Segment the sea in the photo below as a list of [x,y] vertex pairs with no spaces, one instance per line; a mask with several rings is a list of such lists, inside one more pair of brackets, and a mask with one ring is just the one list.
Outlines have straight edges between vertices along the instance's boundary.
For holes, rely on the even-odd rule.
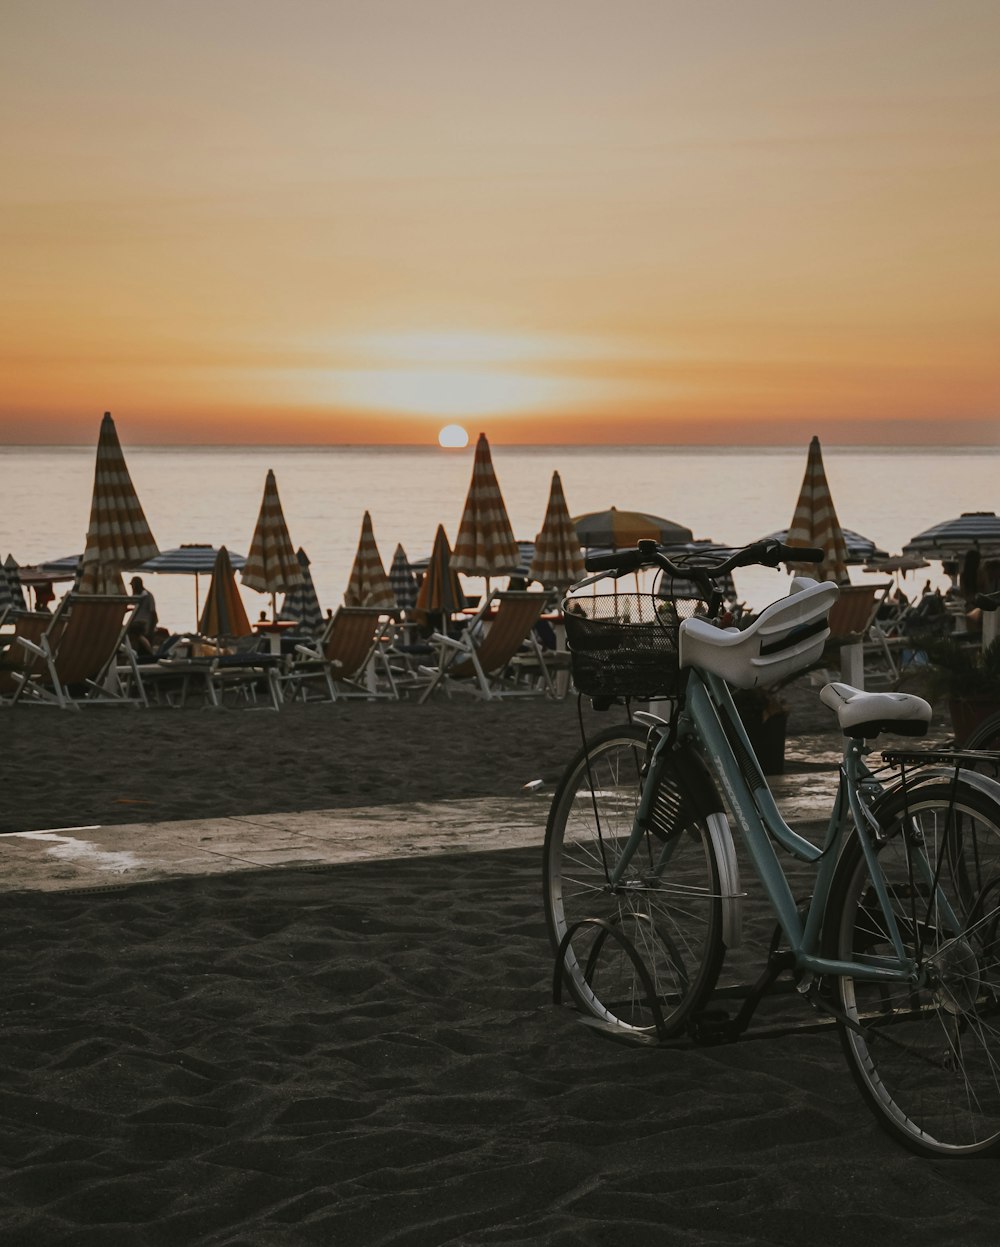
[[[454,544],[471,478],[474,451],[416,447],[126,447],[124,457],[160,550],[200,541],[247,554],[268,469],[274,470],[291,541],[307,553],[321,605],[333,609],[342,602],[357,547],[364,512],[368,510],[386,569],[399,543],[412,561],[428,556],[439,522]],[[807,446],[791,447],[491,447],[494,467],[517,539],[532,541],[543,521],[553,470],[559,470],[571,514],[617,508],[651,512],[690,527],[695,537],[738,546],[789,527],[804,476]],[[826,474],[840,523],[892,554],[924,529],[968,511],[1000,511],[1000,447],[828,447],[823,449]],[[81,553],[88,526],[95,447],[4,447],[0,447],[0,559],[12,552],[19,564],[32,564]],[[194,577],[148,576],[162,623],[179,632],[196,627]],[[736,589],[749,607],[756,610],[787,591],[787,575],[763,569],[747,569],[736,575]],[[904,580],[903,588],[949,584],[939,563]],[[251,619],[270,606],[268,597],[242,588]],[[872,577],[860,567],[852,569],[852,580],[866,584]],[[482,592],[482,582],[469,581],[468,592]]]

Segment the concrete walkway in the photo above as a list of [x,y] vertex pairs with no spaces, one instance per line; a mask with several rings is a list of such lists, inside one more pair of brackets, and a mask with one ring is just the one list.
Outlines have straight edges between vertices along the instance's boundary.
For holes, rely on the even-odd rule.
[[[525,796],[238,816],[214,819],[76,827],[13,833],[0,836],[0,892],[35,890],[48,891],[100,887],[247,870],[328,865],[381,858],[451,852],[476,852],[542,845],[552,790],[538,790]],[[836,754],[811,750],[803,758],[825,769],[774,777],[770,784],[786,819],[797,828],[826,819],[836,785]]]

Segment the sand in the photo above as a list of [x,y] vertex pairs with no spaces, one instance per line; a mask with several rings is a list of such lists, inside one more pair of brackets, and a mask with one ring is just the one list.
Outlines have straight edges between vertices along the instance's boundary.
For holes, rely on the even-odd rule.
[[[310,870],[261,871],[83,891],[5,893],[0,899],[0,963],[3,985],[0,1240],[6,1247],[109,1247],[512,1244],[994,1244],[1000,1204],[995,1162],[950,1163],[912,1158],[878,1130],[853,1087],[833,1032],[750,1039],[717,1048],[635,1049],[603,1041],[550,1001],[552,960],[542,921],[538,848],[391,859]],[[299,809],[502,794],[557,771],[577,738],[573,705],[301,707],[296,714],[103,710],[77,715],[27,708],[4,715],[4,826],[9,830],[80,823]]]

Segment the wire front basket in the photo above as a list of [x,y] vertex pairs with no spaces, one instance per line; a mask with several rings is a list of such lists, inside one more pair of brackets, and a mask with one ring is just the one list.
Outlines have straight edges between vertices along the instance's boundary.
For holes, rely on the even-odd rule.
[[574,682],[578,691],[589,697],[633,697],[645,700],[676,696],[679,690],[678,633],[680,622],[695,613],[700,603],[694,600],[663,599],[647,593],[618,592],[568,598],[564,602],[564,620]]

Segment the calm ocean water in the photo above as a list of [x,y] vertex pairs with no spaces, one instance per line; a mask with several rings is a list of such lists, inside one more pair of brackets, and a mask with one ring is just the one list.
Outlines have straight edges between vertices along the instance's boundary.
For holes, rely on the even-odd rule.
[[[322,606],[334,607],[341,602],[355,553],[364,510],[370,510],[383,561],[388,566],[398,541],[413,559],[428,555],[438,521],[454,543],[471,474],[473,450],[443,451],[436,448],[153,448],[125,446],[126,461],[160,549],[202,540],[246,554],[256,520],[267,468],[274,468],[292,543],[307,550]],[[493,462],[517,537],[531,541],[542,523],[552,470],[559,469],[572,514],[615,506],[652,512],[688,525],[697,537],[738,545],[789,526],[804,472],[807,445],[793,448],[547,447],[493,447]],[[826,472],[841,523],[894,553],[917,532],[968,510],[1000,510],[1000,448],[908,449],[824,447]],[[10,551],[21,564],[80,553],[88,524],[95,448],[0,447],[0,558]],[[149,577],[163,623],[177,629],[194,627],[194,587],[190,577]],[[756,608],[782,593],[787,579],[779,573],[749,569],[736,578],[741,596]],[[268,603],[260,594],[243,590],[251,618]],[[936,565],[930,570],[935,583],[946,583]],[[854,580],[868,579],[859,569],[852,570]]]

